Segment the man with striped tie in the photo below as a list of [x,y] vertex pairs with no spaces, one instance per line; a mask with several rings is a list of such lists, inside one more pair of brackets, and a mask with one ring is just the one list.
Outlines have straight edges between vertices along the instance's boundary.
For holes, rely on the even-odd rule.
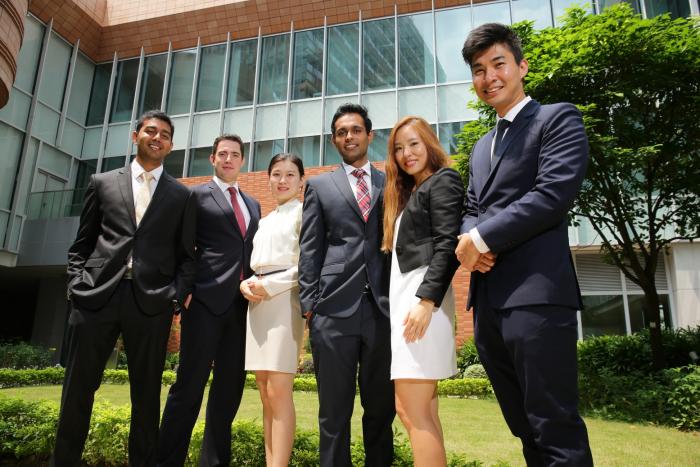
[[363,409],[363,433],[366,466],[390,466],[393,457],[392,422],[395,416],[393,387],[389,371],[391,357],[388,300],[388,257],[381,252],[384,174],[369,164],[367,152],[373,137],[371,122],[365,108],[356,104],[344,104],[338,108],[332,120],[331,140],[344,161],[337,170],[308,180],[305,193],[300,241],[299,276],[301,307],[308,322],[319,397],[320,465],[329,467],[350,466],[350,421],[354,405],[355,389],[358,382]]

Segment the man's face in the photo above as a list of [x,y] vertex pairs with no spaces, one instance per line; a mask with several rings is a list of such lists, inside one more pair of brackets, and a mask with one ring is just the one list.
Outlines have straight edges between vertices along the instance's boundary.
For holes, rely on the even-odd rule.
[[366,130],[362,116],[354,113],[350,113],[342,116],[335,121],[335,131],[332,137],[332,141],[345,163],[357,167],[362,167],[367,161],[367,150],[373,138],[373,133]]
[[527,61],[523,59],[520,63],[516,63],[514,56],[506,44],[496,43],[488,49],[476,55],[472,61],[471,68],[473,79],[473,86],[478,97],[485,103],[493,107],[500,117],[504,116],[512,107],[525,97],[522,80],[528,71]]
[[210,155],[210,161],[217,177],[226,183],[234,183],[236,181],[244,162],[240,144],[236,141],[226,140],[224,139],[219,142],[216,148],[215,153]]
[[152,118],[144,121],[143,125],[139,130],[132,133],[132,139],[137,148],[137,158],[143,161],[142,165],[148,165],[156,167],[161,165],[166,156],[170,153],[173,145],[172,140],[172,131],[170,125],[166,122],[157,118]]

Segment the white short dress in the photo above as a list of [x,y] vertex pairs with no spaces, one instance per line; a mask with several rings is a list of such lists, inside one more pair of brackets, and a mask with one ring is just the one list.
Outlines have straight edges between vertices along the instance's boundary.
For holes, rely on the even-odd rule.
[[391,379],[429,379],[434,380],[448,378],[457,373],[454,327],[455,307],[453,289],[449,287],[439,308],[434,311],[429,325],[423,338],[413,343],[407,343],[403,335],[404,329],[403,321],[412,306],[421,301],[415,294],[423,280],[428,265],[404,273],[400,271],[395,249],[402,215],[397,218],[394,231],[389,298],[390,308],[391,340],[392,359],[391,364]]

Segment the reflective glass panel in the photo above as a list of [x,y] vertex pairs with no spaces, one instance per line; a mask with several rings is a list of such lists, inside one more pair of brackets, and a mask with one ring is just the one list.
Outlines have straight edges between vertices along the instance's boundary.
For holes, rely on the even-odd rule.
[[438,87],[438,121],[472,120],[478,118],[478,113],[467,105],[469,101],[476,101],[476,97],[474,93],[472,84],[456,84]]
[[326,83],[326,95],[332,95],[356,92],[358,91],[359,28],[357,23],[328,27],[327,63],[326,66],[327,70]]
[[290,105],[289,128],[289,136],[298,136],[317,135],[321,133],[322,121],[322,117],[321,100],[313,100],[311,101],[295,102]]
[[24,22],[24,34],[22,40],[22,44],[17,59],[17,71],[14,84],[17,87],[29,93],[33,93],[36,74],[44,33],[44,26],[36,20],[30,16],[26,16]]
[[[628,308],[630,316],[630,325],[632,334],[648,327],[648,322],[644,314],[644,310],[646,309],[646,303],[643,295],[628,295]],[[671,326],[671,318],[669,296],[666,294],[659,294],[659,303],[661,310],[660,316],[662,321],[662,327],[669,330]]]
[[95,68],[86,122],[86,126],[99,125],[103,124],[104,120],[109,88],[110,79],[112,67],[112,63],[105,63],[96,66]]
[[83,141],[82,154],[82,159],[94,159],[98,158],[99,154],[99,148],[101,137],[102,127],[98,127],[94,128],[88,128],[85,133]]
[[368,94],[362,96],[362,103],[368,110],[369,116],[373,123],[372,128],[388,128],[393,127],[397,120],[396,92],[393,91],[389,92]]
[[[69,176],[72,158],[68,155],[48,145],[43,145],[42,148],[39,162],[39,166],[51,173],[67,179]],[[52,188],[56,190],[61,188]]]
[[191,177],[200,176],[208,176],[213,174],[213,169],[209,157],[211,153],[211,147],[191,148],[190,153],[189,168],[187,176]]
[[110,125],[108,128],[106,141],[105,154],[107,157],[112,156],[123,155],[127,153],[130,141],[129,124],[120,124],[118,125]]
[[94,75],[95,66],[89,59],[78,53],[73,75],[70,96],[67,111],[67,116],[82,125],[85,121],[87,115],[90,96],[86,90],[91,88]]
[[541,29],[552,26],[552,19],[549,1],[535,0],[511,0],[511,11],[513,24],[524,20],[533,21],[535,29]]
[[688,0],[644,0],[647,18],[649,18],[668,13],[674,18],[685,17],[690,16],[690,5]]
[[131,59],[119,62],[117,68],[117,73],[114,87],[110,118],[110,123],[131,121],[132,111],[139,65],[139,59]]
[[363,90],[377,90],[395,87],[395,41],[394,18],[363,22]]
[[288,74],[289,58],[289,34],[263,37],[258,100],[259,103],[267,103],[283,101],[287,99]]
[[[508,2],[481,4],[473,6],[473,27],[475,28],[483,24],[494,22],[508,25],[511,24],[509,6]],[[461,45],[458,50],[461,50]]]
[[284,148],[284,139],[279,139],[277,140],[255,142],[255,150],[253,171],[266,171],[270,161],[274,155],[283,152]]
[[320,153],[320,136],[305,136],[307,137],[290,138],[288,142],[288,152],[295,154],[301,158],[305,168],[319,165]]
[[386,161],[388,140],[391,129],[375,129],[373,139],[368,149],[368,156],[370,161]]
[[152,56],[146,57],[144,61],[144,69],[141,84],[141,89],[139,99],[139,105],[137,118],[146,111],[151,110],[158,110],[161,108],[167,63],[167,54],[161,54]]
[[63,150],[76,157],[79,157],[82,149],[85,130],[82,126],[80,126],[68,119],[67,118],[64,125],[62,138],[60,147]]
[[185,151],[184,149],[172,151],[167,155],[163,163],[163,167],[167,173],[176,178],[181,178],[183,175],[183,171]]
[[623,297],[619,295],[597,295],[595,296],[582,296],[584,310],[581,311],[581,317],[583,333],[583,338],[594,336],[615,334],[620,335],[626,335],[626,330],[624,312]]
[[457,154],[457,143],[456,135],[461,132],[462,128],[466,122],[451,122],[449,123],[441,123],[438,125],[439,137],[441,145],[448,155],[453,155]]
[[0,145],[3,149],[3,157],[0,157],[0,208],[5,209],[10,209],[17,172],[21,149],[24,137],[23,133],[5,124],[0,123]]
[[439,83],[470,80],[471,76],[469,68],[464,62],[461,55],[463,44],[471,29],[471,9],[468,7],[435,12],[436,29],[437,78]]
[[267,140],[284,138],[286,131],[286,105],[282,105],[262,106],[257,108],[256,118],[255,137],[256,140]]
[[229,68],[227,100],[227,107],[232,107],[248,105],[252,105],[253,103],[257,49],[257,39],[231,43],[231,54]]
[[294,44],[293,70],[292,93],[292,99],[301,99],[321,96],[322,87],[323,47],[323,29],[314,29],[295,33]]
[[32,126],[32,135],[35,136],[52,145],[55,144],[58,126],[59,124],[59,113],[40,103],[36,104],[34,116],[34,122]]
[[6,105],[0,109],[0,120],[9,123],[22,130],[25,130],[28,118],[31,101],[32,98],[16,89],[11,89],[9,99]]
[[200,111],[212,110],[220,108],[221,95],[225,63],[226,45],[222,44],[209,47],[203,47],[201,50],[197,95],[195,110]]
[[228,111],[224,114],[224,133],[231,133],[239,135],[244,141],[249,141],[252,139],[253,119],[253,111],[251,108],[243,109]]
[[171,119],[175,128],[175,131],[173,137],[173,149],[181,149],[185,147],[187,143],[188,132],[190,131],[189,126],[189,117],[185,116],[175,117]]
[[399,91],[398,96],[399,108],[398,119],[408,115],[420,116],[430,122],[436,122],[435,90],[433,86],[426,88],[421,88],[402,90]]
[[101,171],[102,173],[110,171],[115,169],[120,168],[125,166],[125,156],[117,156],[115,157],[107,157],[103,158],[102,162]]
[[598,0],[598,5],[599,11],[603,11],[606,8],[616,4],[623,3],[628,3],[634,9],[635,13],[639,13],[639,6],[637,0]]
[[399,87],[422,85],[434,83],[433,28],[432,12],[416,15],[398,17],[399,57]]
[[51,33],[43,69],[48,71],[44,74],[39,87],[39,99],[43,102],[57,110],[61,110],[70,62],[72,51],[71,47],[64,41],[55,34]]
[[194,69],[196,57],[196,50],[187,50],[178,52],[172,54],[172,63],[170,75],[167,102],[167,113],[171,115],[184,114],[190,111],[191,96],[194,76]]
[[335,147],[332,143],[331,136],[330,134],[324,134],[323,137],[324,150],[323,161],[323,165],[336,165],[341,163],[342,159],[340,155]]
[[323,125],[325,133],[331,133],[331,128],[332,118],[339,107],[345,103],[358,103],[358,98],[357,94],[352,96],[347,96],[335,98],[330,98],[325,100],[324,113]]
[[194,117],[192,132],[192,145],[195,146],[211,145],[216,137],[220,136],[219,112],[196,115]]

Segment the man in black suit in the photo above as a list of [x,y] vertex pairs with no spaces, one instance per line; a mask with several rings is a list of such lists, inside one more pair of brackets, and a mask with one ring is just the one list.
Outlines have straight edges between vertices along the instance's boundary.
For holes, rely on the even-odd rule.
[[254,236],[260,219],[260,206],[258,202],[239,190],[237,179],[245,160],[242,139],[236,135],[224,135],[215,139],[210,157],[215,174],[212,181],[192,188],[196,206],[196,277],[189,306],[182,314],[181,325],[180,359],[176,381],[170,389],[161,423],[158,451],[158,466],[182,466],[185,460],[193,427],[199,412],[205,387],[213,365],[213,378],[208,397],[204,438],[200,454],[199,466],[222,466],[230,463],[231,425],[240,403],[245,381],[244,367],[247,302],[239,290],[241,279],[252,274],[249,266]]
[[152,111],[144,114],[138,121],[132,137],[137,147],[136,157],[129,166],[92,176],[87,189],[77,237],[68,253],[68,297],[72,304],[68,327],[68,353],[56,442],[51,462],[52,466],[78,466],[88,431],[94,395],[100,384],[104,367],[120,333],[123,337],[128,360],[132,407],[129,441],[129,464],[135,466],[154,465],[160,406],[161,379],[172,316],[189,292],[194,275],[193,218],[194,208],[190,191],[165,172],[161,164],[172,148],[173,124],[163,112]]
[[363,434],[367,466],[389,466],[393,459],[392,422],[395,415],[393,385],[390,380],[390,332],[388,302],[388,272],[387,257],[380,250],[382,235],[382,205],[384,174],[372,167],[368,160],[367,151],[373,135],[365,107],[353,104],[345,104],[338,108],[332,120],[332,141],[344,161],[337,170],[308,180],[305,193],[300,240],[299,276],[301,307],[308,320],[314,365],[318,386],[321,465],[325,467],[350,466],[350,421],[353,409],[357,376],[363,408]]
[[580,466],[593,465],[585,425],[578,412],[577,372],[576,368],[577,314],[581,301],[568,243],[567,215],[585,175],[588,153],[587,139],[579,110],[569,103],[541,105],[524,94],[523,81],[528,69],[518,38],[509,27],[493,23],[483,25],[472,31],[466,41],[462,53],[472,72],[474,89],[481,100],[494,108],[497,114],[497,129],[490,131],[475,144],[471,155],[466,210],[456,253],[463,266],[472,273],[468,306],[474,305],[475,337],[478,351],[510,429],[522,441],[525,460],[529,466],[575,465]]

